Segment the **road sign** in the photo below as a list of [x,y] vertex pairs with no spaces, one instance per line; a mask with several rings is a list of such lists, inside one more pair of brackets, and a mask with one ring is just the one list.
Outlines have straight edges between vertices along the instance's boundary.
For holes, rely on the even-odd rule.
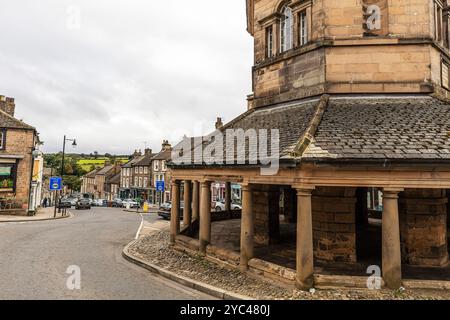
[[62,178],[60,177],[51,177],[50,180],[50,190],[53,191],[58,191],[62,190]]
[[156,183],[156,187],[157,191],[161,192],[165,191],[165,182],[163,181],[157,181]]

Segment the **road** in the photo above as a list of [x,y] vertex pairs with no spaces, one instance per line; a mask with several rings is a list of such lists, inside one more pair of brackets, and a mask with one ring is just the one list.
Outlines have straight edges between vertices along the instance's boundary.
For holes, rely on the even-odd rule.
[[[211,299],[208,295],[189,289],[157,276],[125,260],[121,254],[123,249],[135,236],[141,222],[141,216],[136,213],[125,212],[121,209],[103,208],[93,208],[92,210],[75,212],[74,217],[55,221],[18,223],[0,224],[0,299],[50,299],[54,300],[65,299],[130,299],[137,300],[146,299],[150,300]],[[67,280],[72,274],[65,273],[70,266],[77,266],[81,272],[80,282],[81,290],[70,290],[67,286]],[[147,223],[158,219],[154,216],[146,218]]]

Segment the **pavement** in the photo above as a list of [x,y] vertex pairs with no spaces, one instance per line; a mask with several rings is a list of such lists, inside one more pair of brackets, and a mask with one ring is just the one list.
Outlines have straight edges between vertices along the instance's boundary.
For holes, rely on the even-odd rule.
[[[51,207],[47,208],[40,208],[35,216],[29,216],[7,215],[0,215],[0,223],[5,222],[16,222],[37,221],[48,220],[55,219],[54,214],[54,207]],[[70,217],[70,214],[63,216],[62,213],[57,213],[56,218],[57,219],[65,218]]]
[[[161,222],[155,214],[145,214],[142,219],[141,214],[125,212],[121,209],[109,208],[94,208],[86,211],[74,211],[72,218],[53,221],[40,221],[9,223],[0,223],[0,299],[41,299],[48,300],[73,299],[166,300],[182,300],[214,299],[209,295],[186,287],[151,273],[125,260],[122,256],[123,248],[134,239],[140,226],[159,225],[166,228],[168,221]],[[71,290],[78,279],[78,270],[81,290]]]

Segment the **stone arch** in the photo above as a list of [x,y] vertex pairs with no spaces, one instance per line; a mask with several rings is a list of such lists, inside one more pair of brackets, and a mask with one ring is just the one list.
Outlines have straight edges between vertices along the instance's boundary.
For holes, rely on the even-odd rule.
[[274,10],[273,12],[274,14],[279,13],[281,14],[284,7],[292,2],[292,0],[278,0],[276,6],[274,6]]

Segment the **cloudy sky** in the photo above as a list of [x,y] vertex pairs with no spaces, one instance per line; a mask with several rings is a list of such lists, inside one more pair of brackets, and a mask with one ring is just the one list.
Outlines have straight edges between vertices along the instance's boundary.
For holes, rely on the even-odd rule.
[[210,131],[213,127],[216,117],[221,116],[228,121],[246,110],[246,96],[251,90],[252,39],[246,31],[245,0],[166,0],[162,1],[150,0],[0,0],[0,94],[16,98],[16,116],[37,128],[45,144],[43,150],[49,153],[61,150],[63,134],[77,138],[79,146],[75,152],[129,153],[138,148],[144,149],[145,143],[156,151],[160,149],[162,140],[166,138],[174,143],[185,134],[195,135]]

